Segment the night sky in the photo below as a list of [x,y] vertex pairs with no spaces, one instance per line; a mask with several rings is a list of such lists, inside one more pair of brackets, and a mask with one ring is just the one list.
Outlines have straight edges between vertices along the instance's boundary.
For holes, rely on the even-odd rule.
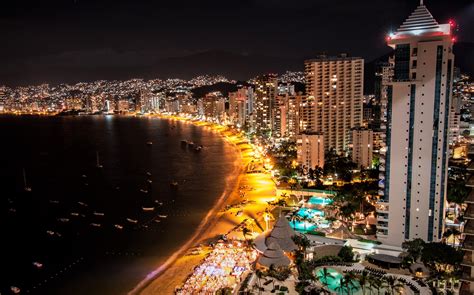
[[[129,78],[127,74],[150,78],[150,67],[169,57],[181,57],[209,51],[227,52],[244,56],[277,57],[289,63],[299,64],[299,60],[324,52],[331,54],[344,52],[370,60],[388,52],[384,42],[385,33],[398,27],[418,4],[417,0],[333,0],[329,1],[309,0],[252,0],[217,1],[211,0],[185,1],[95,0],[11,0],[0,2],[0,84],[12,85],[45,82],[73,82],[78,80]],[[426,5],[438,22],[445,22],[452,17],[460,25],[459,42],[474,42],[474,0],[425,0]],[[186,76],[186,69],[180,69],[176,74]],[[169,62],[161,66],[166,68],[173,64]],[[237,79],[246,74],[236,73]],[[155,73],[168,73],[161,71],[156,69]],[[269,63],[276,62],[274,57]]]

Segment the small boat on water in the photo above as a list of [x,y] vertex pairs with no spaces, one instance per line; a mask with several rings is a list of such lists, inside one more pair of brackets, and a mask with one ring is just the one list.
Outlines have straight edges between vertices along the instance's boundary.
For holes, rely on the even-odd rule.
[[161,206],[164,204],[158,200],[155,200],[155,203]]
[[101,224],[97,223],[91,223],[90,225],[94,227],[101,227]]
[[100,152],[96,151],[96,167],[100,169],[101,168],[103,168],[103,165],[100,164],[99,153]]
[[152,146],[153,143],[150,141],[149,140],[146,144],[149,146]]
[[82,177],[83,178],[87,178],[87,175],[83,174]]
[[123,226],[118,224],[115,224],[114,227],[121,230],[123,229]]
[[59,204],[59,201],[57,200],[49,200],[49,203],[54,204]]
[[131,223],[132,223],[136,224],[138,221],[134,219],[127,218],[126,220]]
[[162,218],[166,218],[169,216],[167,215],[158,215],[158,217]]
[[145,211],[154,211],[155,207],[142,207],[142,210]]
[[23,170],[23,174],[24,186],[24,190],[27,192],[31,192],[32,190],[32,188],[27,185],[26,172],[24,168]]
[[159,219],[154,219],[154,222],[159,223],[162,221]]
[[56,233],[54,231],[48,230],[47,229],[46,233],[51,236],[52,236]]
[[43,264],[39,262],[36,262],[36,261],[32,263],[36,268],[42,268],[43,266]]
[[194,150],[198,152],[202,150],[202,146],[200,145],[194,148]]
[[12,293],[17,294],[19,294],[21,292],[20,288],[19,288],[15,286],[11,286],[10,289],[12,292]]
[[78,204],[84,207],[87,207],[88,205],[86,203],[79,201]]
[[190,141],[188,143],[188,147],[192,148],[192,146],[193,148],[195,144],[193,143],[195,142]]
[[173,187],[177,187],[178,186],[178,182],[176,181],[172,181],[170,185]]
[[57,232],[55,233],[57,237],[60,237],[63,236],[59,233]]
[[59,221],[64,223],[69,222],[70,219],[66,218],[58,218],[58,222]]
[[101,212],[98,212],[94,211],[93,215],[98,216],[104,216],[105,214]]
[[153,181],[149,179],[146,181],[151,184]]
[[145,194],[149,192],[148,191],[143,189],[140,189],[140,192],[145,193]]
[[71,212],[70,214],[71,216],[75,216],[75,217],[79,216],[79,213],[75,212]]
[[145,173],[149,176],[151,176],[153,175],[149,172],[147,172]]

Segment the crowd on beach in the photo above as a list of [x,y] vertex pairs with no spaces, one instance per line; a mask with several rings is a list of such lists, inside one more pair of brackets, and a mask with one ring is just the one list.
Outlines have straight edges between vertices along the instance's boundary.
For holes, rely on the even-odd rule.
[[238,241],[221,241],[216,244],[211,252],[202,263],[197,266],[181,288],[176,290],[176,294],[213,294],[217,291],[224,288],[229,288],[233,289],[243,278],[246,273],[251,270],[251,265],[255,260],[257,256],[257,252],[253,249],[249,249],[245,244]]

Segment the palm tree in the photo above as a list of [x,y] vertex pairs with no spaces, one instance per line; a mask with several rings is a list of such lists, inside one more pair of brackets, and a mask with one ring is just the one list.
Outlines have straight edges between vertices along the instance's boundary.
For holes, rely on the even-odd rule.
[[343,278],[340,278],[339,283],[339,284],[336,288],[335,286],[335,291],[339,293],[340,294],[344,294],[345,289],[346,291],[345,284],[346,284]]
[[366,286],[370,281],[371,278],[369,272],[368,272],[364,270],[361,274],[357,276],[357,279],[362,289],[362,294],[365,295],[366,287]]
[[291,217],[291,221],[293,225],[293,230],[296,230],[296,221],[300,221],[302,219],[296,214],[295,214]]
[[380,294],[380,289],[382,288],[383,284],[381,279],[377,277],[373,276],[372,276],[370,277],[369,278],[369,286],[372,292],[372,289],[375,289],[377,292],[377,294]]
[[247,241],[247,234],[248,236],[251,232],[250,229],[249,229],[245,226],[243,227],[242,228],[242,233],[244,237],[245,241]]
[[261,277],[262,279],[264,275],[263,272],[259,269],[257,269],[256,272],[257,282],[259,293],[260,295],[262,290],[261,283]]
[[328,287],[329,283],[327,282],[329,278],[334,279],[334,276],[328,270],[326,267],[323,267],[323,268],[319,273],[317,277],[318,279],[324,287]]
[[395,294],[394,293],[394,291],[399,294],[400,294],[402,287],[403,289],[403,284],[399,282],[397,278],[393,276],[385,276],[384,279],[386,283],[391,295]]
[[356,275],[353,271],[349,271],[344,274],[344,281],[349,295],[351,294],[352,290],[356,290],[357,288],[354,283],[355,278],[356,280]]

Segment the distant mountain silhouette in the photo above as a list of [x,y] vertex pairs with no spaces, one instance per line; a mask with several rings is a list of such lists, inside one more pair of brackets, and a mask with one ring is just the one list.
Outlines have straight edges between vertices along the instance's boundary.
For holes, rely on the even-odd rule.
[[203,74],[221,74],[231,79],[242,80],[247,80],[260,74],[269,73],[282,73],[288,70],[302,71],[304,67],[303,64],[303,59],[293,58],[287,58],[258,55],[248,55],[240,54],[224,51],[207,51],[191,55],[162,59],[154,64],[151,74],[156,77],[174,77],[188,79]]

